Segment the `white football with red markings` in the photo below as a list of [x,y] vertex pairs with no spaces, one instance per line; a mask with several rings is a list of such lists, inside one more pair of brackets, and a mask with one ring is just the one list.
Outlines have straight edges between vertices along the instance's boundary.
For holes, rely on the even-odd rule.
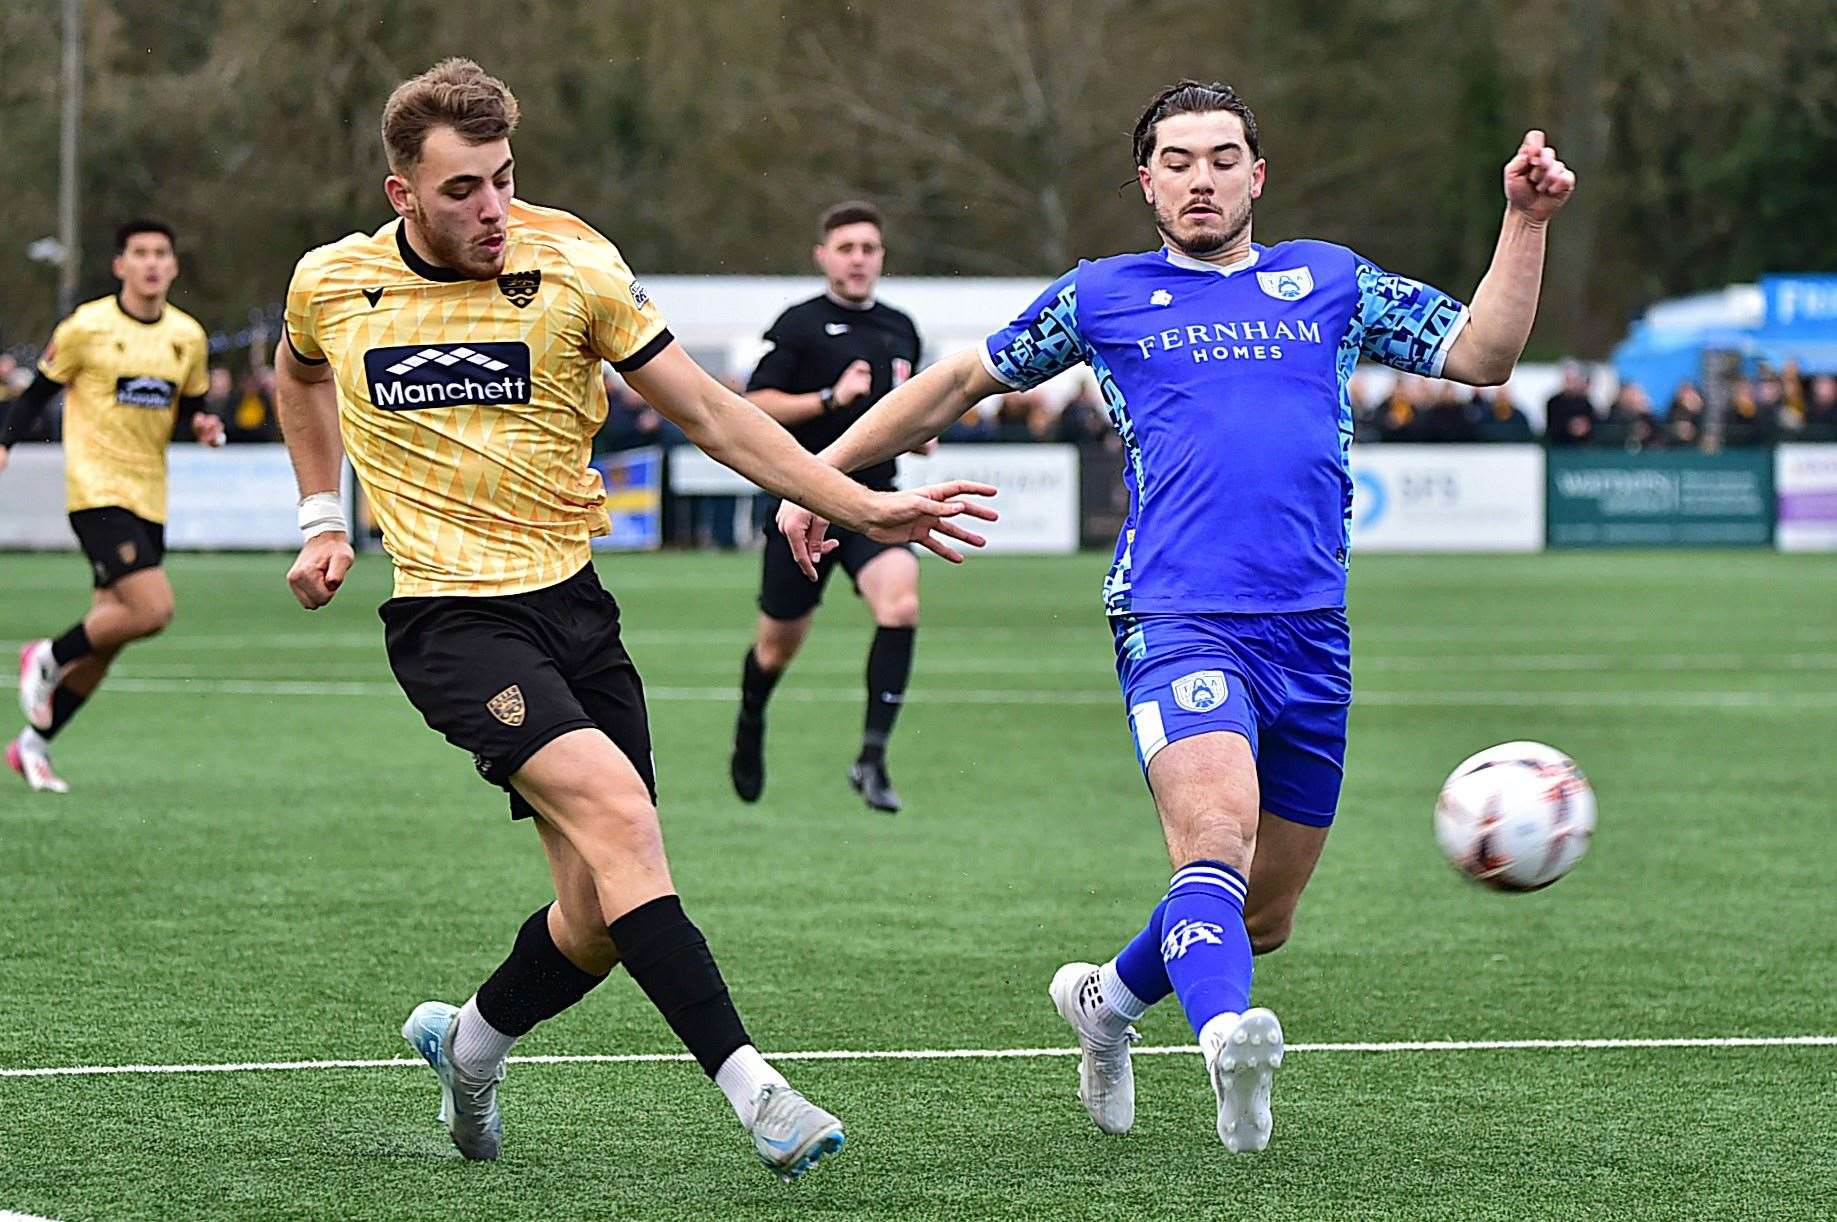
[[1595,827],[1596,811],[1593,789],[1569,757],[1548,745],[1527,741],[1504,743],[1473,755],[1456,767],[1443,786],[1433,814],[1437,841],[1451,864],[1476,881],[1502,891],[1533,891],[1549,885],[1569,871],[1586,852]]

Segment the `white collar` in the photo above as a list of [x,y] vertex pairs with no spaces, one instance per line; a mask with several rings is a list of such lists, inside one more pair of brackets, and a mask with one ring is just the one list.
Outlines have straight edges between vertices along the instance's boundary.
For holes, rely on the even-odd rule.
[[1186,255],[1164,246],[1162,252],[1166,261],[1173,265],[1193,270],[1207,271],[1224,276],[1228,276],[1252,266],[1258,261],[1261,252],[1254,244],[1246,257],[1234,263],[1222,266]]

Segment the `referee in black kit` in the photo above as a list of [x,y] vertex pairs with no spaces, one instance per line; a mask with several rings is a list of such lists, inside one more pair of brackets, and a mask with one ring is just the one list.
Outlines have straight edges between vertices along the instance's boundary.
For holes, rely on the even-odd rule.
[[[829,208],[822,216],[812,258],[827,280],[824,293],[786,309],[765,334],[771,347],[752,374],[745,394],[812,452],[823,450],[918,366],[921,344],[910,317],[874,298],[885,255],[880,211],[870,203],[849,200]],[[773,688],[804,643],[825,587],[837,564],[846,570],[877,625],[866,667],[866,713],[860,754],[848,773],[849,782],[873,810],[896,813],[902,804],[888,777],[884,755],[910,676],[918,611],[918,561],[909,546],[878,543],[848,530],[832,528],[831,535],[840,545],[820,560],[815,584],[799,571],[784,537],[774,529],[767,532],[755,643],[745,657],[731,771],[735,791],[746,802],[756,801],[764,789],[764,711]],[[869,489],[893,489],[896,464],[888,461],[852,474]]]

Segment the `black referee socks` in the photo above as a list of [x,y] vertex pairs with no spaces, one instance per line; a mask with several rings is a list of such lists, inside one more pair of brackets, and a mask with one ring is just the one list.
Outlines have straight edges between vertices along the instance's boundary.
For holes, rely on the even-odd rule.
[[741,689],[743,712],[756,717],[762,714],[773,689],[783,672],[766,671],[759,665],[755,650],[749,649],[744,662]]
[[548,925],[549,905],[532,914],[521,927],[509,956],[477,991],[476,1004],[479,1013],[494,1030],[506,1036],[520,1037],[543,1021],[574,1005],[605,978],[582,970],[557,948]]
[[751,1043],[703,935],[684,913],[678,896],[671,894],[649,901],[611,922],[608,927],[623,965],[711,1079],[735,1051]]
[[66,666],[88,655],[94,650],[87,633],[85,623],[79,620],[75,625],[60,636],[52,640],[51,647],[52,658],[60,666]]
[[904,700],[911,672],[916,628],[878,627],[869,650],[866,674],[867,698],[861,760],[878,763],[884,758],[885,748]]

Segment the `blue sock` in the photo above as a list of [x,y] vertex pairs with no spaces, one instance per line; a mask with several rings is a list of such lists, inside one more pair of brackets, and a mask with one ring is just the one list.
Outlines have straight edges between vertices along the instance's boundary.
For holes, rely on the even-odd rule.
[[1157,906],[1147,924],[1114,958],[1114,971],[1128,991],[1146,1007],[1164,999],[1173,989],[1161,956],[1163,920],[1168,901],[1164,897]]
[[1160,951],[1168,979],[1195,1034],[1220,1013],[1242,1013],[1248,1006],[1252,977],[1252,950],[1242,914],[1247,883],[1237,870],[1217,861],[1199,860],[1176,870],[1161,912],[1162,936]]

